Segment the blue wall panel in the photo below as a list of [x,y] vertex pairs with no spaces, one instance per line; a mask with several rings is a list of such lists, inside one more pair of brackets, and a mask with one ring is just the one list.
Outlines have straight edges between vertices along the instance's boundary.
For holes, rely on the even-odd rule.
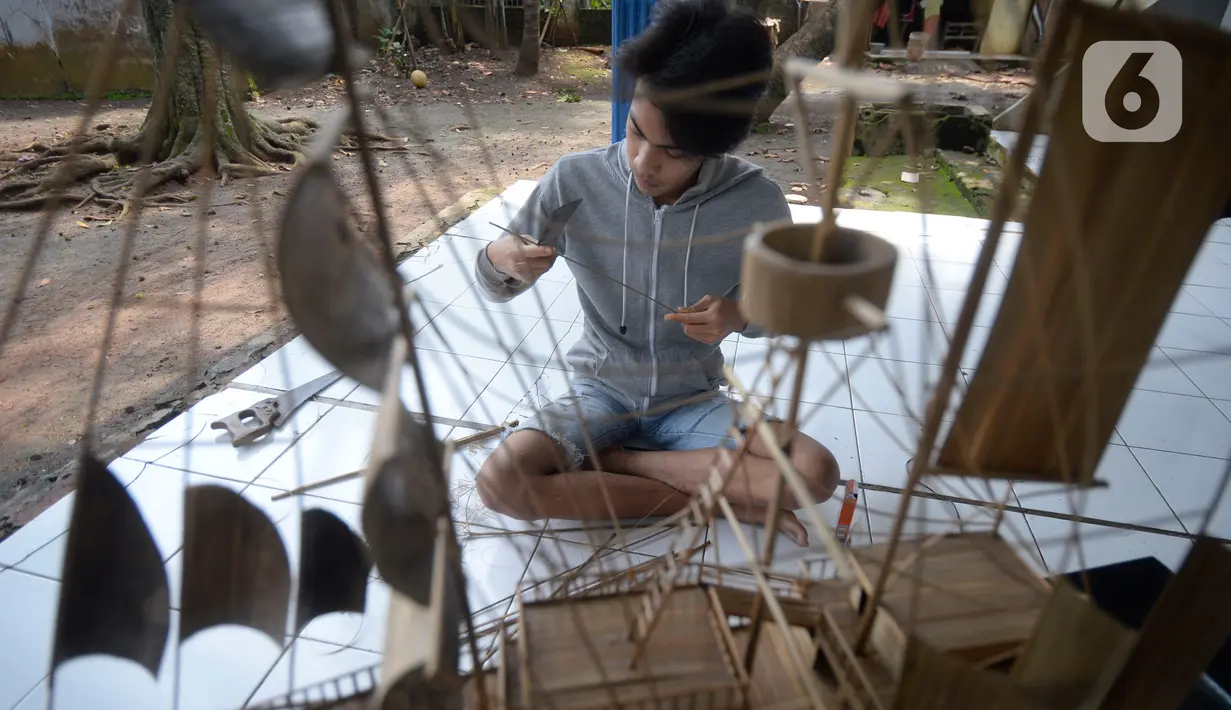
[[[612,25],[612,51],[614,55],[623,41],[639,34],[648,26],[655,0],[613,0]],[[625,137],[625,128],[630,102],[621,96],[621,78],[619,70],[613,64],[612,87],[612,143],[618,142]]]

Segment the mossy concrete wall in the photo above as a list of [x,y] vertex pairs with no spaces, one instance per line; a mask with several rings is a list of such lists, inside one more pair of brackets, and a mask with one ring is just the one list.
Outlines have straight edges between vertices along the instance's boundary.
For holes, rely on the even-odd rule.
[[107,37],[118,32],[121,40],[117,60],[103,91],[132,90],[148,90],[152,88],[153,75],[143,22],[139,16],[132,18],[122,26],[119,22],[119,0],[0,0],[0,97],[50,97],[84,93]]

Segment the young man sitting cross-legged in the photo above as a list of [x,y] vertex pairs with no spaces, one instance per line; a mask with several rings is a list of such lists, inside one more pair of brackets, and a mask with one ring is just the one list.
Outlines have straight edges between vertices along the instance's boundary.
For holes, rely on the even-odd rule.
[[[491,509],[519,519],[556,518],[595,521],[665,516],[680,511],[709,476],[720,448],[734,449],[735,403],[718,389],[724,383],[721,341],[733,332],[756,338],[737,305],[743,237],[754,223],[787,220],[791,213],[780,189],[755,165],[729,154],[751,131],[753,105],[765,87],[764,80],[709,95],[726,103],[721,110],[661,99],[665,92],[766,71],[772,66],[772,50],[765,30],[754,16],[728,8],[725,0],[660,1],[653,24],[619,52],[620,68],[638,83],[627,121],[627,139],[606,148],[565,156],[547,172],[511,226],[537,243],[545,217],[563,204],[583,199],[554,248],[505,235],[477,256],[476,277],[487,299],[504,302],[523,293],[564,254],[575,278],[584,320],[584,334],[566,356],[573,371],[573,391],[518,426],[481,467],[476,488]],[[749,428],[750,446],[725,492],[743,520],[762,523],[779,474],[765,443]],[[840,478],[833,454],[815,440],[775,422],[775,431],[818,503],[832,496]],[[806,530],[790,510],[799,506],[788,488],[784,493],[781,529],[799,545],[807,545]],[[678,308],[674,314],[655,301]]]

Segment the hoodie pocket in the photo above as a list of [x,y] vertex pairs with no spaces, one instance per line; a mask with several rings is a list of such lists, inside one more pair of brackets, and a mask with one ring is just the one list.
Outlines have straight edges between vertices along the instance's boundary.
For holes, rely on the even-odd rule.
[[565,360],[577,376],[595,378],[602,376],[602,371],[608,355],[608,350],[599,340],[584,337],[566,353]]
[[658,397],[672,397],[689,395],[717,388],[718,380],[710,375],[704,362],[690,353],[684,352],[660,358],[657,368],[658,374]]

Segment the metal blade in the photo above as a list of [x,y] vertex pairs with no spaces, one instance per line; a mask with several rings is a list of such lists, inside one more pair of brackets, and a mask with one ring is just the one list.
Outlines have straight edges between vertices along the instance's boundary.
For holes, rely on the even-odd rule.
[[552,213],[543,234],[539,237],[538,244],[555,248],[568,222],[582,203],[582,199],[578,199],[561,206]]
[[279,426],[300,406],[311,397],[317,394],[341,378],[344,374],[339,370],[334,370],[284,393],[276,398],[278,420],[274,425]]

